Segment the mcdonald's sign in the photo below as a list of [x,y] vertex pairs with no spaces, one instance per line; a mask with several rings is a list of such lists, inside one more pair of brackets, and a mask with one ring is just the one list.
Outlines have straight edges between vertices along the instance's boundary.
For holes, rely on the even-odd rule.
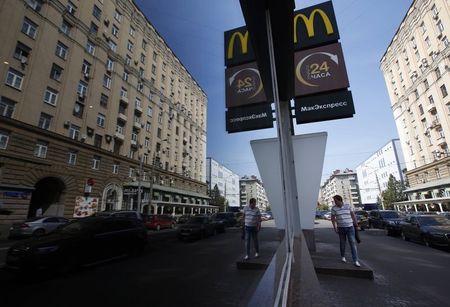
[[246,27],[244,26],[239,28],[238,28],[227,31],[224,34],[225,43],[224,44],[225,48],[224,52],[225,56],[225,66],[229,67],[240,64],[254,61],[255,57],[253,51],[252,46],[249,40],[249,33]]
[[305,49],[310,47],[338,41],[339,35],[337,24],[333,7],[332,2],[328,1],[317,5],[302,9],[298,11],[294,12],[294,19],[293,23],[294,29],[294,46],[295,50]]

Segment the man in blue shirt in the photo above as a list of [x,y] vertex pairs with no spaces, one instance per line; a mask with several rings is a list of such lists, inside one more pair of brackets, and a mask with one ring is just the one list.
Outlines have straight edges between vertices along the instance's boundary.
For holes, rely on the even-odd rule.
[[261,226],[261,215],[260,211],[256,206],[256,198],[251,198],[249,202],[249,206],[244,207],[244,223],[245,237],[246,255],[243,260],[249,260],[250,248],[251,240],[253,240],[254,247],[255,251],[255,257],[259,256],[258,232]]

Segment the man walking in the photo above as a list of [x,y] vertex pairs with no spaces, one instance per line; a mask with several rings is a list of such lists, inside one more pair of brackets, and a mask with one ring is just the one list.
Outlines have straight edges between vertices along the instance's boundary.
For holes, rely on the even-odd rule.
[[345,256],[346,239],[348,239],[351,250],[353,261],[356,267],[360,267],[360,266],[356,244],[355,234],[355,230],[354,226],[357,226],[357,220],[352,208],[348,204],[344,204],[341,196],[336,194],[333,198],[334,205],[331,210],[331,221],[333,225],[334,231],[339,234],[340,244],[340,248],[341,258],[342,262],[347,262]]
[[249,206],[244,207],[244,215],[243,220],[244,218],[245,241],[246,253],[244,260],[249,260],[250,248],[251,240],[253,240],[254,247],[255,251],[255,257],[259,256],[258,232],[261,226],[261,215],[260,211],[256,206],[256,198],[251,198],[249,202]]

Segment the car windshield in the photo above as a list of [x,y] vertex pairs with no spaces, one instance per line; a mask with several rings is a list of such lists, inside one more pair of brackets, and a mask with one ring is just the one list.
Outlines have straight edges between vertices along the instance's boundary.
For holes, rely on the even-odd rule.
[[34,217],[26,220],[25,222],[34,222],[38,220],[45,218],[41,216],[39,217]]
[[188,222],[190,224],[203,224],[205,219],[204,217],[191,217]]
[[359,216],[363,216],[367,217],[368,215],[368,213],[364,211],[356,211],[355,214]]
[[390,211],[388,212],[380,212],[380,216],[384,218],[399,218],[401,217],[398,212]]
[[439,216],[424,216],[422,217],[418,217],[419,224],[423,226],[435,226],[446,225],[450,225],[450,220],[449,220],[446,218]]
[[80,220],[78,221],[74,221],[62,227],[59,231],[60,232],[64,234],[76,234],[86,232],[95,227],[95,221]]

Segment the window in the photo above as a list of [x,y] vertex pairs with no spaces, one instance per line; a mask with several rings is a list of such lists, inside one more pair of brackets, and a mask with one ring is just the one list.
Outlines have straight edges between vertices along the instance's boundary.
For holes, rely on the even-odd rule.
[[6,79],[6,84],[19,90],[21,89],[24,77],[24,75],[18,71],[15,70],[11,68],[8,71]]
[[150,139],[149,138],[145,138],[144,142],[144,146],[145,148],[149,148],[150,146]]
[[114,13],[114,19],[120,23],[122,19],[122,14],[116,10]]
[[85,96],[86,98],[88,88],[88,84],[85,82],[80,80],[79,83],[77,92],[79,96],[84,98]]
[[100,99],[100,105],[103,107],[107,107],[108,103],[108,101],[109,97],[106,95],[102,93]]
[[62,67],[59,66],[53,63],[50,75],[50,78],[54,80],[59,81],[61,80],[62,72],[63,71]]
[[72,150],[67,152],[67,163],[70,165],[76,165],[77,157],[77,151]]
[[437,29],[438,32],[441,33],[444,31],[444,27],[441,20],[439,20],[436,25]]
[[95,53],[95,44],[89,40],[88,39],[86,46],[86,51],[91,54],[94,55]]
[[165,71],[166,71],[167,67],[167,65],[164,61],[163,63],[162,70]]
[[128,55],[126,55],[125,61],[126,65],[130,66],[131,64],[131,57]]
[[134,37],[135,31],[135,29],[131,26],[130,25],[129,34],[131,37]]
[[129,170],[129,177],[135,177],[136,171],[133,167],[130,167]]
[[92,161],[92,169],[97,170],[98,170],[100,166],[100,162],[101,158],[98,156],[94,155]]
[[153,63],[151,69],[152,74],[156,74],[156,67]]
[[93,22],[91,22],[89,30],[89,33],[94,34],[98,33],[98,26]]
[[435,18],[438,14],[438,10],[436,6],[436,5],[433,4],[432,8],[431,9],[433,15]]
[[91,67],[91,64],[85,60],[84,59],[82,66],[82,73],[88,76],[89,76],[90,71]]
[[129,75],[129,74],[126,70],[123,72],[123,76],[122,77],[124,81],[128,81]]
[[73,111],[73,115],[77,117],[82,118],[84,110],[84,106],[83,104],[79,102],[75,102],[74,108]]
[[117,174],[119,173],[119,169],[120,165],[119,162],[114,161],[112,167],[112,172],[113,174]]
[[432,46],[431,45],[431,42],[428,36],[427,38],[426,36],[425,41],[428,47]]
[[144,64],[145,64],[145,55],[141,53],[140,58],[141,63]]
[[445,36],[442,40],[444,44],[445,47],[448,47],[450,44],[450,43],[447,37]]
[[95,134],[94,139],[94,146],[100,148],[101,148],[102,144],[102,136],[98,134]]
[[97,126],[104,128],[105,126],[105,124],[106,118],[104,114],[98,113],[97,118]]
[[419,94],[417,89],[414,90],[415,98],[418,99],[419,98]]
[[17,42],[17,43],[14,54],[14,58],[18,59],[22,63],[26,63],[28,58],[31,51],[31,48],[20,42]]
[[112,28],[112,35],[116,37],[118,37],[119,33],[119,30],[117,26],[115,25],[113,25]]
[[435,69],[436,79],[439,79],[441,77],[441,73],[439,67],[438,67]]
[[162,134],[162,132],[161,128],[158,128],[157,131],[157,137],[160,138],[161,138]]
[[153,52],[153,57],[152,55],[153,61],[155,61],[157,60],[157,53],[155,52]]
[[115,52],[117,51],[117,45],[114,41],[110,40],[109,40],[108,44],[109,44],[110,49]]
[[79,127],[75,125],[71,124],[69,128],[69,136],[71,139],[78,140],[80,133],[80,127]]
[[55,52],[55,54],[59,57],[63,59],[66,59],[68,50],[68,47],[59,41],[58,41]]
[[432,95],[431,94],[428,98],[430,105],[433,105],[434,103],[434,99]]
[[441,90],[442,97],[447,97],[448,93],[445,85],[441,85],[443,86],[440,86],[440,90]]
[[40,116],[39,122],[38,123],[38,127],[42,129],[48,130],[50,126],[52,117],[51,115],[45,113],[41,113]]
[[107,59],[106,64],[106,68],[108,72],[112,72],[114,68],[114,61],[112,59],[108,58]]
[[142,42],[142,48],[145,52],[147,45],[147,43],[144,39]]
[[128,41],[127,45],[127,49],[132,52],[133,47],[133,43],[130,41]]
[[71,1],[69,1],[66,7],[67,12],[68,12],[72,15],[74,15],[76,11],[76,7],[77,8]]
[[140,100],[137,96],[135,99],[135,107],[137,108],[141,108],[142,103],[141,102],[141,98]]
[[152,107],[150,106],[148,106],[147,112],[147,116],[152,117],[153,113]]
[[139,70],[139,74],[140,78],[143,78],[144,76],[144,69],[140,67]]
[[9,132],[8,132],[4,130],[0,130],[0,149],[6,149],[9,139]]
[[34,152],[34,156],[37,157],[42,158],[46,158],[48,147],[48,143],[43,141],[38,141],[35,145]]
[[103,82],[103,86],[107,88],[107,89],[111,89],[112,80],[111,77],[106,74],[104,76]]
[[55,90],[51,88],[47,87],[47,88],[44,95],[44,102],[54,106],[56,106],[57,102],[58,95],[58,91]]
[[70,23],[63,19],[60,29],[64,34],[69,35],[71,30],[72,26]]
[[100,19],[102,12],[100,8],[95,5],[94,5],[92,14],[96,19],[100,20]]
[[424,80],[424,85],[426,90],[429,89],[429,84],[427,79]]
[[42,6],[42,4],[43,0],[26,0],[26,2],[34,11],[39,12],[41,10]]
[[128,98],[126,97],[128,97],[128,93],[126,89],[122,87],[120,93],[120,97]]
[[422,31],[422,33],[423,35],[426,31],[426,27],[423,21],[420,26]]
[[0,102],[0,116],[9,117],[7,118],[12,118],[15,108],[15,102],[7,98],[2,96]]
[[146,132],[151,132],[151,123],[150,122],[146,122],[145,128],[146,130]]
[[25,17],[22,27],[21,32],[34,39],[36,37],[37,31],[37,25],[27,18]]

